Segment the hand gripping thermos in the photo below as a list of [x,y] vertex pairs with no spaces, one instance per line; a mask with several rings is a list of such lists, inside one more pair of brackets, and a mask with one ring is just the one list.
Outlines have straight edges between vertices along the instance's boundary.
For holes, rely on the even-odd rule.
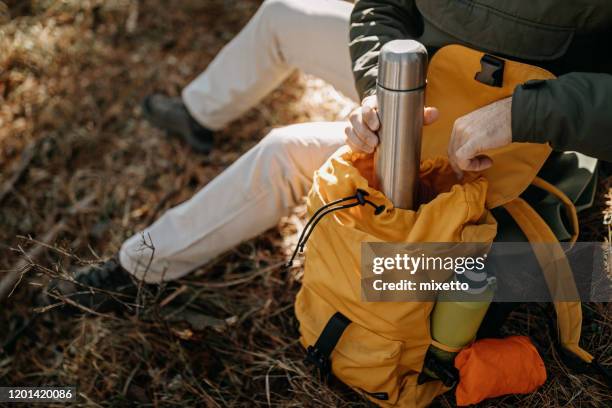
[[376,174],[380,189],[398,209],[413,209],[416,205],[418,176],[419,172],[423,121],[424,97],[428,59],[426,48],[415,40],[393,40],[383,46],[379,55],[379,69],[377,87],[378,108],[381,125],[378,133],[380,142],[375,154]]

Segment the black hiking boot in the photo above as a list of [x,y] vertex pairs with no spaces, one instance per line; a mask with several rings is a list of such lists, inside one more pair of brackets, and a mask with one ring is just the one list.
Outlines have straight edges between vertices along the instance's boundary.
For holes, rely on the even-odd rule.
[[43,306],[64,302],[63,310],[72,313],[86,313],[91,311],[103,313],[124,311],[134,304],[138,289],[137,280],[119,264],[120,263],[114,258],[101,264],[83,267],[75,273],[74,281],[54,279],[48,285],[39,304]]
[[209,153],[213,146],[214,142],[214,132],[198,123],[191,115],[180,98],[176,97],[170,97],[159,94],[151,94],[144,98],[142,105],[143,115],[152,125],[169,133],[181,136],[188,144],[191,148],[200,153]]

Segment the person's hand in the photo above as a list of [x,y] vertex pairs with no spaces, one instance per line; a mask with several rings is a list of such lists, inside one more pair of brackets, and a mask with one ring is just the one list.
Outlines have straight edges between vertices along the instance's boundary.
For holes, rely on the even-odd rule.
[[[373,153],[379,142],[376,132],[380,129],[380,120],[378,116],[378,104],[376,94],[363,99],[361,106],[355,109],[349,116],[347,125],[345,129],[345,139],[346,143],[354,152]],[[438,116],[438,109],[431,107],[424,108],[424,124],[427,125],[434,122]]]
[[484,153],[488,150],[505,146],[512,142],[511,119],[511,108],[512,98],[508,97],[483,107],[457,119],[454,124],[448,148],[448,155],[450,164],[461,179],[464,171],[481,171],[491,167],[493,163],[491,158]]

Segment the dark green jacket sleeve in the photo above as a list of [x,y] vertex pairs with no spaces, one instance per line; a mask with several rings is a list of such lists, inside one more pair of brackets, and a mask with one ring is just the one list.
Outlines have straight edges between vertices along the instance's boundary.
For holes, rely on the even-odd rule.
[[571,150],[580,152],[599,159],[612,162],[612,75],[597,73],[570,73],[553,80],[541,81],[530,81],[516,88],[513,95],[512,110],[512,137],[515,142],[549,143],[554,150],[564,151]]
[[375,93],[376,80],[378,73],[378,55],[382,46],[387,42],[396,39],[416,38],[422,34],[423,26],[422,19],[416,7],[414,0],[357,0],[351,15],[349,48],[352,60],[353,71],[356,83],[356,87],[361,98]]

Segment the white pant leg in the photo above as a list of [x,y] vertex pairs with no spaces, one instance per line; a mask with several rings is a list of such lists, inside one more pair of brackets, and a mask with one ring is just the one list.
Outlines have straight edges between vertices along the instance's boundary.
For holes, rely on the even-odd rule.
[[[326,159],[344,143],[344,122],[320,122],[294,125],[273,130],[259,143],[186,202],[169,210],[158,220],[144,231],[133,236],[124,243],[120,251],[120,262],[124,268],[147,282],[177,279],[243,241],[254,237],[277,224],[282,216],[287,215],[308,191],[311,186],[313,173],[324,163]],[[143,245],[143,237],[153,248]]]
[[348,46],[349,38],[349,22],[352,4],[337,0],[266,0],[242,31],[222,49],[206,70],[185,88],[182,93],[183,100],[191,114],[202,124],[214,130],[221,128],[248,110],[274,89],[296,69],[317,76],[330,83],[338,90],[354,100],[358,99],[354,83]]

